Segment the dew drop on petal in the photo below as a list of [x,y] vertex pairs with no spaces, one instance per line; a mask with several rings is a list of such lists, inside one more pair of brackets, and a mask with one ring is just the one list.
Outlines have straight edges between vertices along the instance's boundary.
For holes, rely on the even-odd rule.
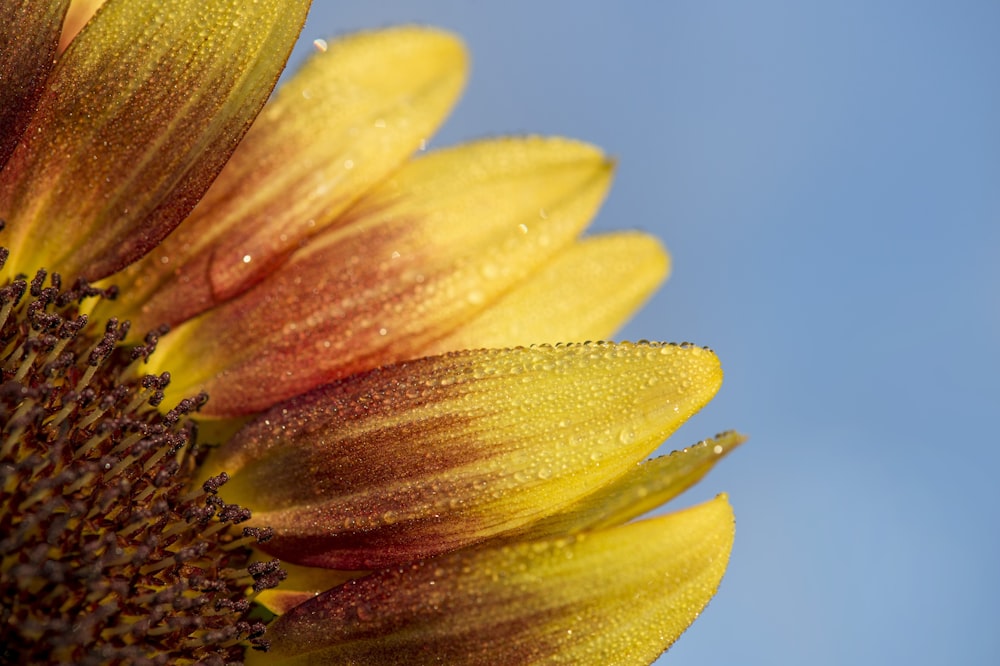
[[634,429],[630,428],[622,430],[619,434],[619,438],[620,442],[624,444],[628,444],[634,441],[636,437],[636,433]]

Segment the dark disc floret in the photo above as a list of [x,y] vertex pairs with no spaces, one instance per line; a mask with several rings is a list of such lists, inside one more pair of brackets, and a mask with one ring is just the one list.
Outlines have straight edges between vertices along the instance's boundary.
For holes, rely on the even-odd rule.
[[[58,275],[40,271],[29,280],[21,275],[0,288],[0,650],[0,663],[63,664],[238,664],[247,648],[266,649],[263,623],[252,618],[255,592],[275,586],[285,575],[276,562],[254,562],[248,546],[269,539],[269,530],[241,527],[251,512],[222,500],[223,474],[191,488],[201,450],[196,446],[196,426],[190,417],[208,399],[204,394],[187,399],[165,412],[160,406],[169,375],[143,375],[139,369],[164,331],[153,331],[138,347],[124,344],[129,326],[112,318],[100,326],[80,311],[89,298],[114,298],[114,290],[95,288],[80,280],[65,290]],[[8,254],[0,247],[0,268]]]

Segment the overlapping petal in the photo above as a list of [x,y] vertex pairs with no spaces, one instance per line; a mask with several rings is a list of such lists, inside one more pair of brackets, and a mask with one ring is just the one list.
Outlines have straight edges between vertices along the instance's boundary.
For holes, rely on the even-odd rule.
[[521,532],[510,535],[505,539],[515,541],[558,536],[619,525],[660,507],[699,481],[720,460],[746,441],[745,435],[730,431],[702,441],[692,446],[643,462],[612,483],[580,499],[569,506],[527,527]]
[[346,571],[300,566],[282,562],[282,568],[287,575],[279,587],[263,590],[258,594],[255,600],[273,613],[279,615],[287,612],[296,606],[347,581],[368,575],[370,571]]
[[63,52],[84,26],[106,0],[70,0],[68,9],[62,28],[62,33],[59,43],[59,52]]
[[569,140],[532,138],[486,141],[432,153],[412,161],[349,210],[337,226],[319,234],[258,286],[177,329],[167,341],[175,396],[205,388],[213,396],[205,411],[224,416],[251,413],[333,380],[380,365],[421,356],[428,345],[477,314],[575,240],[594,214],[610,183],[611,163],[594,147]]
[[416,559],[526,528],[622,477],[715,394],[723,378],[716,355],[695,346],[596,343],[590,344],[452,353],[381,368],[322,388],[267,411],[240,432],[208,464],[205,474],[228,471],[227,497],[254,506],[254,520],[276,530],[264,550],[294,563],[342,569],[366,569]]
[[0,169],[6,163],[22,135],[33,112],[53,63],[65,14],[70,0],[5,0],[0,6]]
[[669,270],[669,256],[655,238],[640,233],[628,232],[584,238],[570,246],[551,259],[542,269],[504,295],[487,309],[429,346],[425,354],[444,353],[450,350],[483,347],[504,347],[541,343],[556,343],[571,340],[597,340],[611,337],[667,277]]
[[[710,502],[672,515],[569,538],[536,541],[503,547],[474,549],[387,570],[345,584],[305,602],[277,619],[267,630],[272,645],[266,663],[296,666],[319,664],[525,664],[550,663],[623,665],[650,663],[671,644],[698,615],[714,593],[724,573],[734,537],[732,512],[724,495]],[[264,663],[264,658],[252,655],[248,664]]]
[[350,36],[332,43],[328,51],[314,55],[265,108],[207,194],[182,227],[125,276],[132,284],[125,303],[116,303],[118,309],[132,306],[131,318],[136,325],[147,328],[164,323],[173,325],[234,296],[268,275],[310,237],[339,222],[340,213],[416,151],[436,129],[458,97],[467,75],[467,57],[461,42],[451,34],[426,28],[403,27]]
[[103,7],[59,58],[22,139],[0,175],[0,218],[8,222],[9,236],[3,240],[12,252],[8,270],[31,270],[40,265],[56,266],[64,275],[94,279],[110,275],[149,251],[185,218],[214,179],[270,94],[302,25],[309,4],[308,0],[232,0],[208,3],[197,0],[162,0],[155,2],[110,2]]
[[[501,541],[506,544],[572,535],[580,532],[614,527],[663,505],[697,482],[718,462],[747,439],[736,432],[727,432],[685,448],[643,463],[607,486],[582,498],[564,509],[528,526],[524,531],[506,536]],[[280,615],[344,582],[365,576],[368,572],[335,570],[293,565],[285,562],[284,567],[290,574],[279,588],[262,592],[256,600],[273,612]]]

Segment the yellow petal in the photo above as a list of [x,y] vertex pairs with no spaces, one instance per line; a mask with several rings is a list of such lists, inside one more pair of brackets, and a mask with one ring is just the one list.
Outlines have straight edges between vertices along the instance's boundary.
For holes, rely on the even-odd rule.
[[718,359],[711,351],[697,347],[657,344],[599,344],[470,351],[416,360],[352,377],[279,405],[255,419],[206,462],[203,471],[207,477],[226,470],[232,477],[226,486],[227,500],[250,507],[256,524],[272,527],[275,535],[259,548],[289,562],[343,569],[368,569],[423,557],[527,528],[621,478],[714,395],[723,379]]
[[69,4],[69,0],[5,0],[0,6],[0,169],[6,163],[24,131],[33,112],[53,63],[62,23]]
[[37,266],[55,269],[70,277],[103,278],[141,256],[173,229],[190,211],[222,167],[270,93],[305,18],[309,3],[304,0],[231,0],[207,3],[200,0],[124,0],[104,5],[60,57],[23,139],[0,176],[0,218],[7,220],[12,261],[7,268],[32,273]]
[[512,540],[535,539],[615,526],[642,515],[668,502],[699,481],[720,460],[745,441],[747,437],[730,431],[702,441],[693,446],[642,463],[614,482],[585,497],[563,510],[530,526],[521,533],[511,536]]
[[267,628],[271,649],[266,655],[248,655],[248,664],[304,665],[338,663],[365,664],[556,664],[647,665],[668,648],[700,613],[718,588],[730,555],[734,534],[732,511],[724,495],[708,503],[672,515],[569,538],[466,551],[377,573],[334,589],[286,613]]
[[163,341],[170,348],[184,349],[182,354],[159,353],[152,358],[169,359],[174,382],[169,389],[176,398],[205,388],[211,395],[205,414],[230,416],[255,412],[319,385],[377,366],[423,355],[425,347],[482,310],[572,242],[593,216],[610,183],[611,165],[596,148],[568,140],[531,138],[482,142],[433,153],[412,161],[346,213],[344,223],[319,235],[255,288],[183,325]]
[[142,306],[132,319],[142,330],[163,323],[175,324],[238,294],[268,274],[307,239],[332,224],[348,206],[397,167],[433,133],[457,99],[467,74],[467,57],[462,43],[450,34],[426,28],[405,27],[344,37],[332,43],[328,51],[314,56],[269,102],[206,196],[181,227],[129,274],[128,306]]
[[618,233],[582,239],[561,252],[542,268],[494,303],[477,317],[455,329],[451,334],[434,342],[425,353],[442,353],[453,350],[486,347],[502,347],[540,343],[553,343],[575,340],[608,339],[639,308],[668,275],[670,258],[656,239],[641,233]]

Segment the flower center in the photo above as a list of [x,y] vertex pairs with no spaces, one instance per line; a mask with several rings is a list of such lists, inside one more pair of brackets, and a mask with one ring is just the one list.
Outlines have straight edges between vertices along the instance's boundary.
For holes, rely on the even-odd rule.
[[[159,331],[147,336],[143,346],[123,346],[129,323],[110,319],[102,328],[80,313],[80,305],[88,298],[112,298],[115,290],[98,290],[81,281],[64,290],[59,276],[39,271],[33,280],[16,279],[0,288],[0,653],[1,663],[227,663],[240,660],[246,648],[265,649],[264,624],[252,615],[253,594],[277,584],[285,575],[276,562],[252,562],[249,547],[270,537],[269,530],[237,527],[251,516],[249,510],[223,501],[218,493],[227,476],[223,473],[192,489],[191,482],[201,456],[191,415],[208,397],[185,399],[166,413],[157,408],[170,375],[141,375],[136,368],[153,351]],[[0,269],[8,253],[0,247]]]

